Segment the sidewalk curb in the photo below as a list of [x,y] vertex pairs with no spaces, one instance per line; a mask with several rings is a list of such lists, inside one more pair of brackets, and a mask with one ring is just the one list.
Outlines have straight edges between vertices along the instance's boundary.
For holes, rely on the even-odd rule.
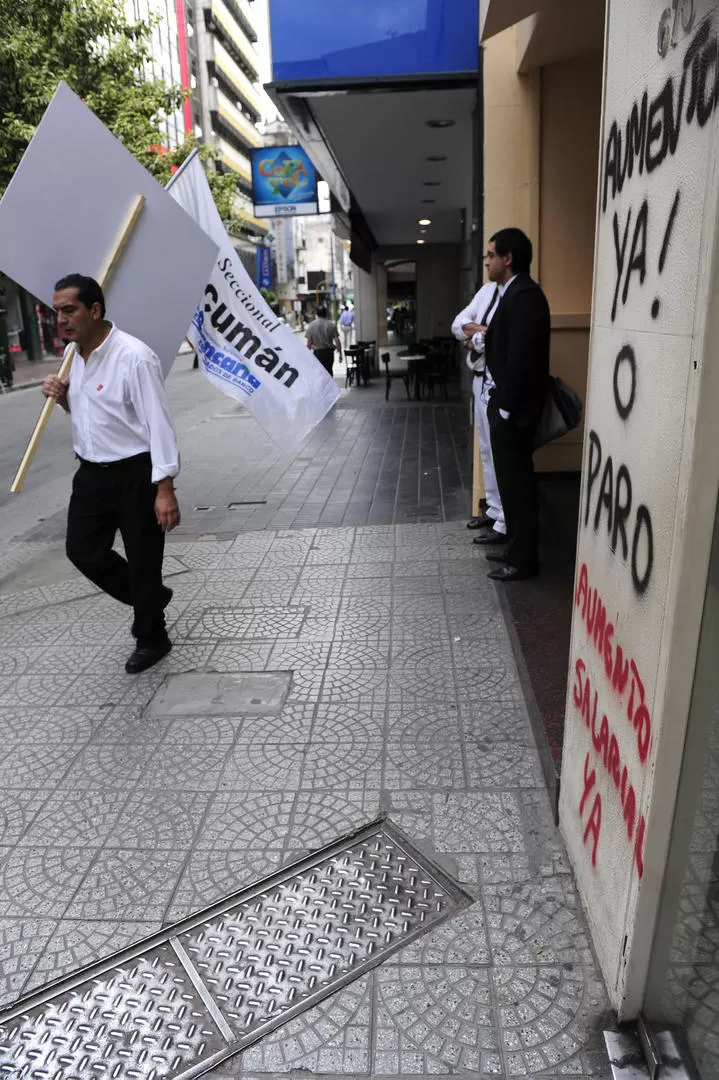
[[[16,384],[15,383],[10,387],[6,389],[5,393],[11,393],[15,391],[31,388],[36,388],[42,386],[44,379],[40,378]],[[179,351],[173,363],[182,357],[189,356],[195,351],[190,349],[187,349]],[[0,397],[4,396],[1,393]]]
[[506,592],[496,587],[500,608],[510,642],[527,709],[530,725],[532,730],[552,809],[555,826],[559,825],[559,809],[560,776],[557,772],[544,725],[540,708],[537,702],[529,673],[512,615]]
[[24,382],[19,384],[15,384],[11,387],[6,389],[6,393],[12,393],[16,391],[32,388],[36,388],[42,386],[44,380],[40,379],[28,382]]

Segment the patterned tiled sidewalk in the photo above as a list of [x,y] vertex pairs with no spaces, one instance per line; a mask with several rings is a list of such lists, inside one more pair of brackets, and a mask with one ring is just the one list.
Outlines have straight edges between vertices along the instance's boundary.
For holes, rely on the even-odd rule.
[[[610,1018],[580,905],[552,817],[508,636],[485,563],[461,523],[251,532],[229,539],[170,539],[166,564],[175,593],[169,612],[175,648],[163,664],[139,677],[126,676],[122,667],[130,645],[126,613],[78,577],[0,594],[0,744],[0,1001],[5,1005],[23,993],[151,933],[385,811],[477,899],[470,909],[213,1073],[216,1077],[257,1077],[297,1070],[340,1076],[607,1076],[600,1032]],[[146,708],[170,672],[292,672],[291,691],[279,717],[240,715],[152,718]],[[28,542],[0,570],[58,550]]]

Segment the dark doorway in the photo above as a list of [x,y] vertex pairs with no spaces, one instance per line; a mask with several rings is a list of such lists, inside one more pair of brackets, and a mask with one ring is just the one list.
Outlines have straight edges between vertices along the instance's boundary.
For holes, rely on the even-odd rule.
[[409,344],[415,340],[417,320],[416,305],[416,263],[412,261],[392,260],[385,262],[387,274],[387,310],[388,344]]

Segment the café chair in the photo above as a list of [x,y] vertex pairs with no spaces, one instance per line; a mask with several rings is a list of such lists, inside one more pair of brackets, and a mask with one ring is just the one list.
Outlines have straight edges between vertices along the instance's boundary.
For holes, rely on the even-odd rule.
[[416,363],[415,384],[416,390],[415,394],[416,398],[434,398],[435,387],[439,387],[444,398],[448,398],[449,365],[441,353],[431,349]]
[[386,388],[385,389],[385,401],[388,401],[389,397],[392,379],[401,379],[404,383],[408,400],[410,399],[410,373],[407,367],[402,369],[390,370],[389,363],[390,365],[391,354],[388,352],[381,354],[381,360],[385,367]]
[[423,363],[422,382],[427,390],[427,397],[434,397],[434,389],[437,385],[441,390],[443,398],[448,399],[449,360],[442,352],[432,351]]

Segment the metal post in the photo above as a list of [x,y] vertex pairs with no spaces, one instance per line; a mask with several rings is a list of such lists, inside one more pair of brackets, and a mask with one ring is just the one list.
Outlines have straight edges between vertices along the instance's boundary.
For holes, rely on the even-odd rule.
[[212,130],[212,106],[216,101],[216,92],[211,84],[208,64],[214,61],[214,36],[207,28],[205,20],[205,5],[204,0],[194,0],[193,11],[195,33],[194,37],[197,65],[197,75],[200,103],[200,112],[202,131],[201,142],[217,147],[217,139]]
[[334,243],[335,239],[331,224],[330,227],[330,241],[331,263],[331,274],[332,320],[336,322],[337,318],[336,284],[335,283],[335,261],[334,254],[335,254]]
[[327,282],[327,278],[319,280],[317,284],[315,289],[316,297],[316,306],[320,305],[319,304],[319,292],[321,287],[326,286]]

